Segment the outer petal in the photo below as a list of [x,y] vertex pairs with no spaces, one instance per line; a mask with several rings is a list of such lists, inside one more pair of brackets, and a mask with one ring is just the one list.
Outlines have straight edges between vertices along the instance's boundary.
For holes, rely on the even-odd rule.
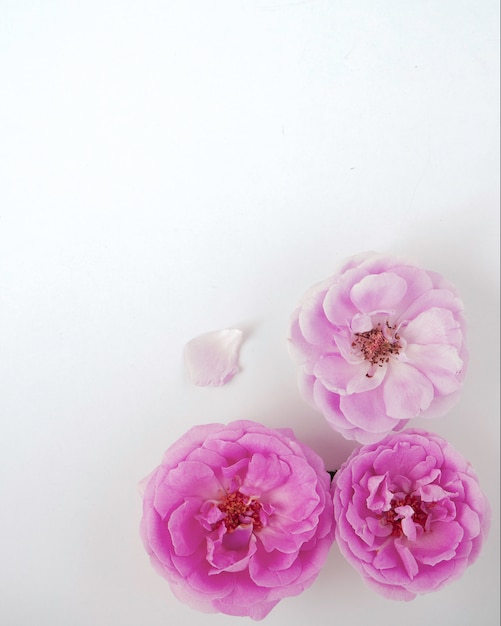
[[[320,409],[331,426],[349,440],[356,440],[361,443],[371,443],[380,440],[389,430],[398,428],[399,424],[387,416],[382,409],[382,401],[379,402],[379,413],[377,403],[370,393],[362,393],[349,396],[341,396],[326,389],[318,378],[311,387],[314,405]],[[400,423],[405,426],[405,420]],[[311,379],[307,382],[311,383]]]
[[386,433],[394,428],[398,419],[391,416],[388,411],[382,389],[386,388],[386,382],[375,390],[340,397],[340,409],[350,423],[371,433]]
[[463,304],[455,292],[451,290],[442,288],[441,289],[433,288],[423,293],[415,299],[403,313],[399,316],[401,321],[412,320],[424,311],[433,308],[438,308],[452,311],[455,316],[459,319],[463,309]]
[[209,563],[214,569],[211,573],[218,574],[221,572],[239,572],[247,570],[250,559],[256,551],[256,540],[252,533],[252,527],[239,527],[231,534],[225,534],[213,541],[208,541],[207,554],[207,559]]
[[430,532],[424,533],[413,547],[413,553],[420,562],[429,565],[434,565],[438,562],[454,558],[458,546],[464,535],[462,527],[456,522],[447,523],[443,522],[436,522],[433,526]]
[[431,344],[442,344],[451,346],[460,349],[462,342],[462,330],[460,325],[450,310],[436,307],[432,307],[422,312],[405,326],[405,336],[407,343],[412,343],[424,345]]
[[184,501],[182,505],[173,511],[170,516],[168,522],[168,527],[170,535],[172,539],[172,545],[176,553],[181,556],[188,556],[192,554],[205,542],[203,529],[196,518],[196,515],[200,509],[200,501],[196,498],[189,498]]
[[325,294],[322,290],[304,301],[298,316],[300,329],[303,336],[308,343],[315,344],[320,344],[324,346],[334,345],[333,338],[333,331],[332,326],[326,317],[323,308],[323,302]]
[[424,345],[412,344],[407,346],[406,353],[409,365],[412,365],[428,378],[435,388],[436,392],[442,395],[449,395],[461,389],[461,382],[459,378],[463,363],[455,347],[445,344],[436,344]]
[[433,282],[429,275],[429,273],[421,268],[411,265],[398,264],[390,268],[391,272],[404,279],[407,285],[407,289],[401,300],[396,307],[396,312],[399,319],[401,315],[418,297],[430,290],[434,288]]
[[429,380],[423,374],[413,367],[404,363],[394,363],[388,369],[388,373],[384,382],[383,390],[385,410],[390,417],[404,419],[410,419],[417,416],[429,407],[434,397],[433,387]]
[[290,357],[299,365],[303,366],[306,371],[311,371],[311,363],[314,363],[321,353],[321,349],[317,346],[306,341],[300,329],[298,316],[299,312],[293,316],[290,327],[289,332],[288,349]]
[[330,354],[319,359],[314,368],[313,373],[325,386],[330,391],[344,395],[350,395],[354,393],[358,393],[376,388],[382,381],[384,377],[384,372],[382,368],[378,368],[376,375],[368,376],[369,365],[363,361],[356,364],[348,363],[341,355]]
[[350,297],[352,301],[359,310],[364,313],[381,310],[393,310],[398,307],[407,290],[407,284],[404,279],[393,273],[385,272],[385,273],[369,275],[353,286],[350,293]]
[[367,275],[367,271],[357,268],[353,268],[346,271],[343,275],[332,281],[333,282],[324,299],[323,305],[326,316],[331,323],[337,326],[348,326],[354,314],[358,312],[350,297],[350,292],[353,285],[361,280]]
[[290,478],[291,470],[289,464],[285,461],[279,458],[276,454],[272,454],[265,456],[260,453],[256,453],[252,457],[249,463],[245,480],[243,484],[242,491],[251,495],[259,495],[275,488],[279,488]]

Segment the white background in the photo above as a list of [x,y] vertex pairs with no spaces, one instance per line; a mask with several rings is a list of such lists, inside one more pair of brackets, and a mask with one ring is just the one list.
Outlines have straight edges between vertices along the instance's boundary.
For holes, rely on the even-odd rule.
[[[142,508],[136,483],[159,463],[164,450],[193,424],[247,418],[272,426],[290,426],[334,468],[353,448],[300,400],[286,346],[288,318],[309,285],[332,274],[345,256],[370,249],[404,256],[453,280],[464,299],[469,326],[470,367],[461,402],[445,417],[422,425],[449,439],[472,463],[493,506],[493,528],[483,553],[459,582],[409,603],[389,602],[370,591],[334,547],[315,585],[300,596],[282,601],[265,620],[266,625],[499,625],[499,14],[495,0],[362,0],[133,1],[0,0],[0,417],[1,421],[0,624],[7,626],[139,626],[248,624],[251,619],[199,614],[175,601],[166,582],[151,569],[137,531]],[[197,389],[187,382],[182,367],[182,345],[200,332],[235,326],[247,331],[240,355],[242,370],[227,387]]]

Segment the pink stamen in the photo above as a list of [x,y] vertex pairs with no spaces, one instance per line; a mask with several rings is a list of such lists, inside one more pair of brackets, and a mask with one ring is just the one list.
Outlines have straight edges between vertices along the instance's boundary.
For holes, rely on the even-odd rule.
[[216,527],[224,523],[228,533],[232,533],[236,528],[242,524],[253,524],[253,531],[261,530],[263,526],[260,517],[259,513],[262,506],[258,500],[243,494],[239,490],[227,494],[222,501],[218,505],[219,510],[225,513],[225,518],[217,523]]
[[380,323],[374,328],[369,331],[354,334],[355,338],[351,344],[353,348],[358,348],[363,355],[365,360],[369,361],[372,365],[378,365],[381,367],[390,360],[390,356],[394,355],[398,355],[402,347],[399,341],[400,337],[397,332],[392,336],[388,333],[396,328],[386,322],[386,329],[382,328]]
[[[399,537],[403,535],[402,524],[402,517],[398,515],[395,510],[397,507],[410,506],[414,512],[412,519],[415,524],[419,524],[426,531],[426,524],[428,517],[428,512],[423,510],[421,498],[418,495],[407,494],[403,497],[391,499],[391,509],[383,513],[380,521],[385,525],[391,524],[392,528],[392,536]],[[427,503],[430,508],[434,503]]]

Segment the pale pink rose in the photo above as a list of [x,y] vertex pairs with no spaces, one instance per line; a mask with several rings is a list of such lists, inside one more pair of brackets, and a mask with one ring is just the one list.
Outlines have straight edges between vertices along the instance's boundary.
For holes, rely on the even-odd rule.
[[368,444],[377,441],[391,431],[399,430],[413,417],[436,417],[445,414],[458,400],[466,370],[465,324],[462,303],[454,286],[437,273],[419,268],[401,259],[369,253],[349,258],[336,274],[311,288],[293,314],[290,328],[289,345],[291,356],[301,367],[299,384],[303,397],[323,414],[332,427],[347,438]]
[[378,443],[362,446],[355,450],[336,474],[334,480],[334,511],[336,523],[336,541],[343,555],[360,573],[369,586],[387,598],[398,600],[411,600],[417,595],[440,589],[446,584],[459,578],[470,564],[478,557],[490,524],[490,506],[479,486],[476,474],[466,459],[441,437],[421,430],[410,429],[396,434],[391,434]]
[[320,457],[296,439],[289,429],[274,430],[251,421],[237,421],[228,425],[214,424],[195,426],[168,449],[161,464],[145,481],[141,535],[154,567],[167,580],[178,599],[199,610],[262,619],[283,598],[299,594],[313,583],[325,561],[333,539],[333,507],[329,476]]

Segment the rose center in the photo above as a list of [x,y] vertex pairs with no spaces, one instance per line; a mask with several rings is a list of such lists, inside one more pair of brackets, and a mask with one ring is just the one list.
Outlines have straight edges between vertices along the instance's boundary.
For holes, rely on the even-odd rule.
[[385,512],[382,517],[382,523],[385,525],[391,524],[392,528],[392,536],[399,537],[403,535],[402,524],[402,516],[395,510],[399,507],[410,506],[413,511],[412,519],[414,523],[418,524],[425,530],[426,523],[428,518],[428,512],[424,510],[423,511],[421,497],[415,495],[407,494],[403,497],[395,498],[391,499],[391,509]]
[[261,530],[263,526],[260,517],[260,510],[262,506],[256,498],[242,494],[239,490],[227,494],[224,498],[218,505],[219,510],[225,514],[225,518],[219,523],[223,522],[228,533],[232,533],[238,526],[243,525],[253,524],[253,531]]
[[396,329],[387,322],[383,327],[379,322],[377,326],[369,331],[354,334],[354,338],[351,344],[353,348],[358,348],[362,354],[365,360],[369,361],[372,365],[378,365],[382,367],[384,363],[388,363],[391,355],[398,355],[402,347],[399,341],[400,337],[397,332],[392,332]]

